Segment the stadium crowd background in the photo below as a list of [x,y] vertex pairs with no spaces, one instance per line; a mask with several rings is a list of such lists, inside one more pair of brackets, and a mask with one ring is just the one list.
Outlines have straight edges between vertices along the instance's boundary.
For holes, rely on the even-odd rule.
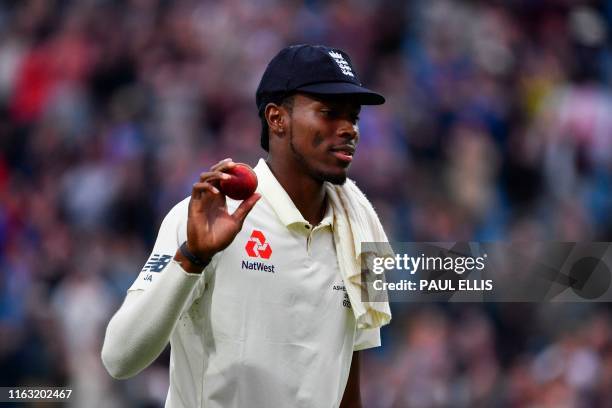
[[[612,241],[612,2],[562,1],[389,1],[347,0],[330,3],[313,0],[202,1],[8,0],[0,3],[0,385],[70,385],[75,391],[74,407],[161,406],[167,390],[167,352],[142,374],[128,381],[113,381],[103,369],[99,356],[105,325],[148,256],[163,215],[187,194],[202,169],[227,156],[253,165],[261,154],[254,91],[267,62],[284,45],[304,42],[329,44],[347,50],[364,82],[388,97],[384,106],[363,109],[360,126],[362,138],[351,173],[373,201],[391,238],[406,241]],[[393,304],[394,320],[383,332],[384,347],[364,354],[362,384],[365,407],[612,407],[612,317],[610,304],[424,304]]]

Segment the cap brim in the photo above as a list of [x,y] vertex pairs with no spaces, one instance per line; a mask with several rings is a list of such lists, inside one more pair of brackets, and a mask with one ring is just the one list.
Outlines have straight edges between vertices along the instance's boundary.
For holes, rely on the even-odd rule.
[[325,83],[321,83],[306,85],[298,88],[297,91],[323,96],[327,95],[331,96],[348,95],[354,96],[356,101],[363,105],[379,105],[385,103],[385,98],[381,95],[368,89],[352,83],[342,82],[327,82]]

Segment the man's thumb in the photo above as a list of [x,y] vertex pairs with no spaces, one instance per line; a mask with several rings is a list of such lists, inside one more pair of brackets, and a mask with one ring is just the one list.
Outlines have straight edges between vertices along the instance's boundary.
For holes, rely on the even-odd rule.
[[261,194],[255,193],[242,202],[232,215],[232,216],[241,226],[244,221],[249,212],[250,212],[257,202],[261,197]]

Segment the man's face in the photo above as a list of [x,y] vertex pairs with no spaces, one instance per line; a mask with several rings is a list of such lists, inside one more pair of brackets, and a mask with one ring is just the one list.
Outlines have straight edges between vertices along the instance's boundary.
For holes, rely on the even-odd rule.
[[330,182],[334,184],[342,184],[346,181],[348,167],[351,163],[359,137],[358,121],[360,109],[360,105],[350,101],[350,97],[345,96],[321,99],[317,97],[298,93],[294,98],[289,135],[290,150],[293,157],[303,168],[308,174],[317,180]]

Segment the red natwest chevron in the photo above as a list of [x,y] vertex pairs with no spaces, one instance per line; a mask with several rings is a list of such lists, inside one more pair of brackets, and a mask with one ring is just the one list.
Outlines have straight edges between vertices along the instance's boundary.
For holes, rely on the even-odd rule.
[[272,253],[271,246],[267,243],[264,234],[260,231],[254,229],[245,247],[245,249],[249,257],[259,257],[265,259],[269,259]]

